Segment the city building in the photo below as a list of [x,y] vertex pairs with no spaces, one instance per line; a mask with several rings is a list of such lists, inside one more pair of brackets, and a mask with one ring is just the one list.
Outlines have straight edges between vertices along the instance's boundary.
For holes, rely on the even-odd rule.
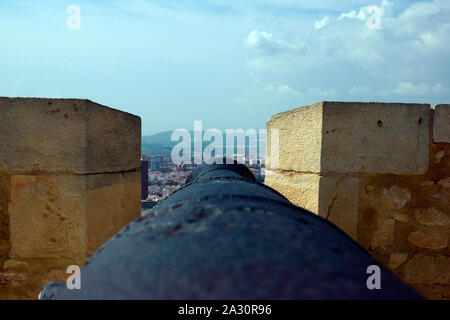
[[149,162],[147,157],[145,156],[141,158],[141,200],[146,200],[148,197],[148,168]]

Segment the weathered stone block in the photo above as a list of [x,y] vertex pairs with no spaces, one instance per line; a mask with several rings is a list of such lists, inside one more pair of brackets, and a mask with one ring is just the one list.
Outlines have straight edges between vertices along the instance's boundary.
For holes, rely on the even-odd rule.
[[411,284],[411,287],[418,293],[427,299],[434,300],[450,300],[450,284]]
[[313,174],[293,174],[278,172],[270,172],[269,170],[265,177],[265,184],[276,190],[285,196],[290,201],[294,204],[317,214],[319,211],[319,189],[320,187],[319,182],[321,178],[319,175]]
[[[140,117],[99,105],[88,100],[66,99],[0,98],[0,267],[12,272],[17,269],[26,279],[19,284],[25,288],[17,294],[21,297],[35,298],[42,285],[43,274],[46,280],[58,280],[54,273],[65,276],[66,267],[71,264],[83,265],[87,257],[92,253],[113,234],[129,222],[140,216],[140,154],[141,142]],[[9,290],[16,285],[14,281],[6,281],[6,287],[0,288],[0,298],[16,297]]]
[[322,176],[314,174],[304,174],[278,171],[265,176],[265,184],[273,188],[281,193],[294,204],[311,211],[317,214],[333,223],[351,237],[356,240],[358,205],[358,196],[359,181],[357,177],[344,177]]
[[372,240],[370,245],[371,249],[375,249],[379,248],[386,249],[393,245],[395,240],[395,220],[390,218],[385,219],[381,219],[377,222],[375,231],[373,235]]
[[409,216],[405,214],[397,213],[392,213],[392,219],[393,219],[398,222],[404,223],[408,223],[410,220]]
[[46,172],[57,173],[77,173],[77,174],[134,170],[140,166],[140,118],[136,116],[100,105],[88,100],[68,99],[11,98],[0,97],[0,111],[2,115],[0,119],[0,171],[6,171],[17,174]]
[[441,180],[439,180],[437,184],[443,188],[450,188],[450,177],[447,177]]
[[88,255],[93,254],[98,247],[124,226],[140,216],[140,172],[130,172],[130,173],[110,174],[102,174],[90,175],[86,177],[86,218],[88,241]]
[[450,104],[440,104],[436,105],[434,113],[433,130],[433,142],[443,142],[450,143]]
[[406,261],[408,257],[408,253],[404,252],[394,252],[390,254],[389,261],[389,267],[393,269],[396,269]]
[[9,227],[9,213],[8,209],[10,198],[10,178],[0,172],[0,264],[8,257],[9,251],[9,240],[10,236]]
[[129,171],[137,169],[141,167],[140,159],[141,155],[141,121],[140,117],[110,108],[88,101],[87,130],[86,155],[86,171],[90,173]]
[[413,258],[406,263],[405,270],[405,275],[404,280],[406,283],[441,284],[450,284],[450,258],[445,256],[435,256],[420,254],[416,254]]
[[[299,108],[273,115],[267,122],[267,150],[268,160],[266,164],[268,168],[299,171],[304,172],[320,172],[321,167],[320,163],[322,142],[322,137],[321,133],[322,129],[323,108],[321,103],[317,103],[312,105]],[[271,136],[274,129],[278,130],[278,141]],[[274,151],[278,151],[278,164],[273,161]],[[278,146],[274,145],[278,142]]]
[[81,263],[101,245],[125,225],[140,216],[140,172],[135,172],[124,173],[81,175],[17,175],[11,177],[12,192],[10,209],[12,256],[17,257],[33,258],[64,257],[72,258]]
[[450,218],[446,213],[442,212],[435,208],[430,208],[426,209],[422,209],[416,210],[415,215],[417,221],[421,224],[427,226],[442,226],[449,225],[450,223]]
[[[381,103],[349,103],[325,101],[274,115],[268,122],[268,159],[274,149],[279,151],[277,166],[268,160],[267,165],[276,175],[266,177],[266,184],[276,189],[297,205],[307,208],[332,222],[367,249],[381,263],[396,271],[399,277],[421,289],[426,297],[447,298],[450,283],[448,279],[449,261],[448,253],[450,234],[449,230],[450,220],[449,204],[450,194],[448,148],[450,129],[450,105],[438,105],[434,114],[433,141],[440,144],[430,144],[430,106],[425,104]],[[270,131],[279,133],[278,139],[272,139]],[[419,253],[426,255],[413,256]]]
[[[355,240],[357,240],[358,207],[359,178],[355,177],[324,177],[320,182],[319,205],[319,211],[321,216],[325,217],[348,235]],[[333,194],[325,190],[335,190]]]
[[448,230],[445,231],[443,230],[427,228],[422,228],[418,230],[411,232],[408,237],[408,240],[416,246],[421,248],[437,250],[446,248],[448,245],[449,234]]
[[28,263],[24,261],[12,260],[8,260],[4,262],[3,267],[6,270],[21,270],[26,269],[29,265]]
[[[429,124],[430,104],[380,103],[331,102],[325,101],[308,106],[277,114],[271,117],[267,124],[269,133],[272,129],[279,129],[279,169],[302,172],[327,173],[376,173],[419,174],[424,172],[428,167],[429,145]],[[274,147],[268,138],[268,155]],[[268,168],[274,166],[268,162]]]
[[17,175],[11,177],[11,195],[10,212],[11,234],[11,256],[28,258],[41,257],[70,257],[81,263],[85,260],[87,241],[85,211],[85,177],[73,175]]
[[395,185],[388,187],[381,190],[381,194],[380,205],[383,210],[393,210],[400,209],[406,205],[411,199],[411,193],[408,189],[402,188]]

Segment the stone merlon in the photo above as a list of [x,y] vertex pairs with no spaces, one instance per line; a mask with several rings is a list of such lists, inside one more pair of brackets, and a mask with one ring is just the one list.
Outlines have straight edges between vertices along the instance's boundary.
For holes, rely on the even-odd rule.
[[[44,274],[58,266],[64,270],[66,266],[61,261],[82,265],[88,256],[122,227],[140,215],[140,173],[141,119],[137,116],[103,106],[88,100],[69,99],[17,98],[0,98],[0,267],[15,265],[29,265],[31,272],[28,276],[28,289],[36,295],[39,286],[33,287],[34,275]],[[4,297],[0,287],[0,298]],[[39,270],[38,265],[44,266]]]
[[140,117],[103,106],[88,100],[68,99],[12,98],[0,97],[0,151],[0,170],[17,173],[44,172],[84,174],[128,171],[137,170],[140,166],[140,131],[141,123]]
[[[383,103],[337,102],[324,101],[311,105],[276,114],[268,120],[268,130],[279,129],[279,164],[278,169],[302,172],[324,173],[342,172],[353,173],[372,172],[383,173],[416,174],[422,173],[428,168],[428,161],[430,104]],[[269,160],[269,168],[273,168],[274,162]],[[270,133],[269,138],[268,154],[270,154]]]
[[429,104],[394,103],[332,102],[324,101],[273,115],[268,121],[267,169],[265,184],[277,190],[295,204],[309,210],[330,221],[365,248],[378,262],[391,269],[398,276],[424,296],[431,299],[450,299],[450,270],[449,266],[450,218],[450,104],[439,104],[433,110]]

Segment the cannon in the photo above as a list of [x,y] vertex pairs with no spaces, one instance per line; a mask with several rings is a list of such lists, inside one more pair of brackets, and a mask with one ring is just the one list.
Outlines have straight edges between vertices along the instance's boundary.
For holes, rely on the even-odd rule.
[[[68,290],[65,283],[47,283],[40,295],[41,299],[260,299],[421,299],[421,297],[389,271],[379,264],[357,243],[325,219],[292,204],[281,194],[269,187],[256,181],[250,170],[244,165],[235,162],[231,164],[200,165],[191,174],[184,185],[150,211],[126,226],[98,249],[81,270],[81,289]],[[380,288],[370,288],[367,283],[371,274],[366,272],[370,266],[379,266]]]

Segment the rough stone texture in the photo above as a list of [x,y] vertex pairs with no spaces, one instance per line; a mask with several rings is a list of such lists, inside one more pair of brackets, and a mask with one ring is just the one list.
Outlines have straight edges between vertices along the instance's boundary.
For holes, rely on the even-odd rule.
[[105,107],[88,100],[68,99],[6,98],[0,96],[0,111],[2,115],[0,119],[0,171],[7,171],[15,173],[42,172],[82,173],[109,172],[135,170],[140,167],[140,118],[136,116]]
[[[444,154],[439,162],[431,161],[428,169],[424,175],[415,176],[411,175],[372,174],[368,175],[360,175],[359,211],[358,240],[379,262],[390,268],[401,278],[405,279],[407,263],[417,254],[449,256],[448,240],[450,233],[447,219],[450,214],[450,195],[444,187],[446,178],[450,173],[450,163],[448,155],[450,148],[449,144],[430,144],[430,159],[435,159],[437,154]],[[411,283],[412,287],[429,299],[448,299],[450,283],[430,283]],[[392,241],[388,245],[371,248],[371,242],[376,235],[381,232],[378,221],[392,218],[395,222],[395,226],[390,233]],[[395,257],[398,252],[407,253],[407,260],[399,265]],[[373,186],[370,191],[361,187],[367,185]],[[426,269],[426,264],[422,263],[422,267]]]
[[29,266],[27,262],[23,261],[13,260],[8,260],[4,262],[3,267],[6,270],[21,270],[25,269]]
[[[7,286],[8,286],[8,289],[12,289],[13,287],[22,285],[26,280],[26,276],[22,273],[19,273],[11,271],[4,271],[0,268],[0,292],[4,290],[1,290]],[[3,295],[0,294],[0,297],[5,298],[5,297],[4,293]],[[6,298],[11,298],[10,296],[6,296]],[[15,296],[11,297],[15,299]]]
[[443,188],[450,188],[450,177],[447,177],[441,180],[439,180],[437,184]]
[[76,264],[76,262],[69,258],[60,258],[24,258],[19,261],[27,264],[26,268],[10,269],[7,270],[0,267],[0,299],[36,299],[43,285],[49,281],[61,281],[65,282],[68,276],[66,269],[68,265]]
[[323,102],[323,111],[321,172],[360,172],[383,173],[412,174],[423,173],[428,167],[429,125],[430,104],[376,103],[359,103]]
[[406,261],[408,257],[408,253],[391,253],[390,257],[389,258],[389,267],[393,269],[396,269]]
[[410,219],[408,215],[404,214],[397,213],[393,213],[392,218],[393,219],[398,222],[401,222],[406,223],[410,221]]
[[121,228],[128,223],[136,218],[136,212],[140,212],[140,172],[129,172],[131,173],[90,175],[86,177],[86,216],[88,244],[88,253],[91,254],[102,244]]
[[416,292],[429,299],[434,300],[450,300],[450,284],[409,284],[414,288]]
[[[322,134],[321,136],[323,112],[322,103],[317,103],[310,106],[302,107],[274,115],[267,121],[267,152],[268,158],[266,164],[267,168],[308,172],[315,172],[317,173],[321,171],[320,161],[322,145]],[[273,138],[271,133],[273,129],[278,129],[278,149],[273,142]],[[279,150],[278,163],[277,167],[271,158],[274,154],[274,149]]]
[[267,175],[265,179],[265,183],[276,190],[283,193],[286,198],[294,204],[311,211],[329,220],[340,228],[354,239],[356,239],[357,211],[358,202],[354,195],[358,193],[358,179],[354,177],[339,177],[321,176],[313,174],[297,174],[293,172],[285,172],[279,171]]
[[449,235],[448,230],[446,231],[427,229],[420,229],[409,234],[408,239],[409,241],[418,247],[422,248],[431,249],[442,249],[447,248]]
[[[361,173],[365,172],[411,174],[424,173],[428,166],[429,128],[430,104],[331,102],[325,101],[315,104],[295,109],[272,116],[267,123],[268,130],[279,129],[279,169],[304,172],[327,173]],[[273,146],[268,138],[268,155]]]
[[433,126],[433,142],[443,142],[450,143],[450,104],[440,104],[435,106]]
[[393,209],[399,209],[405,206],[411,198],[411,194],[409,190],[400,188],[395,185],[388,188],[383,189],[381,192],[381,207],[386,210]]
[[440,162],[445,155],[445,151],[443,150],[441,151],[437,153],[436,152],[435,158],[435,162],[436,164]]
[[[86,172],[115,172],[135,170],[141,167],[140,159],[141,153],[141,119],[137,116],[122,112],[88,101],[86,156]],[[106,137],[100,140],[99,137]]]
[[10,177],[1,172],[0,171],[0,264],[9,256],[10,244],[9,245],[10,235],[10,223],[8,207],[10,199]]
[[[268,128],[280,128],[280,168],[274,172],[279,175],[292,177],[306,175],[316,176],[315,183],[319,185],[318,189],[297,184],[295,189],[291,187],[292,181],[286,178],[284,182],[277,185],[277,190],[300,206],[305,204],[304,198],[316,201],[309,209],[334,223],[352,237],[356,233],[356,240],[380,263],[388,267],[399,277],[404,280],[407,275],[414,289],[432,299],[450,299],[450,282],[432,281],[436,273],[428,274],[429,282],[411,281],[413,264],[424,273],[428,272],[426,263],[418,263],[416,255],[440,256],[447,260],[450,256],[450,248],[448,244],[450,236],[450,143],[436,140],[436,130],[449,135],[448,119],[444,126],[436,116],[443,116],[444,108],[440,106],[434,114],[434,127],[431,128],[429,104],[390,104],[338,103],[324,102],[313,105],[313,110],[306,107],[274,115],[268,122]],[[313,115],[319,115],[322,109],[321,130],[317,130],[317,124],[308,127],[309,118],[302,119],[308,111]],[[309,140],[322,144],[320,150],[311,146],[307,152],[307,142],[294,141],[296,127],[299,141],[304,135]],[[332,213],[343,204],[340,214],[348,221],[338,221]],[[349,178],[358,178],[358,190],[354,191],[356,183],[340,187]],[[430,140],[429,133],[435,131],[434,142]],[[320,157],[312,157],[313,152],[320,152]],[[274,180],[268,179],[266,183],[271,187]],[[283,136],[287,131],[290,138],[286,140]],[[319,194],[309,194],[318,190]]]
[[418,222],[423,225],[430,226],[442,226],[449,225],[450,223],[450,217],[446,214],[445,213],[440,211],[435,208],[427,208],[429,209],[424,209],[416,210],[416,215],[415,215]]
[[378,222],[377,227],[374,233],[371,245],[371,249],[381,248],[385,249],[393,245],[395,238],[395,220],[388,218]]
[[45,282],[67,278],[66,267],[72,264],[83,265],[87,258],[113,234],[129,222],[140,216],[140,157],[141,137],[139,117],[103,106],[87,100],[69,99],[0,98],[0,209],[0,299],[35,299],[45,277]]
[[81,264],[86,257],[87,238],[85,212],[85,177],[73,175],[58,175],[36,176],[17,175],[11,177],[11,201],[10,210],[11,232],[11,257],[72,257]]
[[406,283],[437,284],[435,283],[444,284],[450,284],[450,258],[443,256],[433,256],[421,254],[417,254],[410,260],[406,263],[405,272],[405,277],[404,279]]
[[280,192],[290,201],[294,204],[311,211],[315,213],[319,213],[319,187],[320,189],[319,181],[323,178],[318,175],[312,174],[299,174],[283,172],[279,171],[280,172],[271,172],[270,174],[266,174],[265,179],[265,184]]
[[[320,192],[321,192],[319,206],[319,213],[322,208],[326,206],[327,212],[327,219],[338,227],[348,235],[355,240],[357,239],[358,200],[358,198],[354,196],[358,194],[359,186],[359,181],[357,177],[347,177],[343,178],[334,178],[334,183],[330,181],[332,179],[321,179]],[[335,192],[327,202],[323,197],[330,193],[321,191],[328,189],[334,184]]]

